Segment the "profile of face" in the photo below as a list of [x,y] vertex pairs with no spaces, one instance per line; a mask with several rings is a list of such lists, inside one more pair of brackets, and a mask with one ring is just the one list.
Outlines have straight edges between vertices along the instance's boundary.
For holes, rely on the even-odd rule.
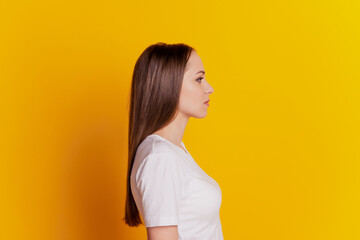
[[209,103],[205,103],[210,99],[209,96],[214,90],[210,84],[206,80],[204,67],[200,57],[196,52],[197,51],[192,51],[187,64],[184,75],[181,92],[180,93],[179,112],[187,117],[204,118],[207,114],[207,108],[209,107]]

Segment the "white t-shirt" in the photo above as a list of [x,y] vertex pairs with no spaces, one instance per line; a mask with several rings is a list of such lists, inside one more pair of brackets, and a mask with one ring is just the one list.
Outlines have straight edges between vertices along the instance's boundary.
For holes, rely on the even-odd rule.
[[166,139],[156,134],[151,134],[144,139],[140,144],[137,149],[131,174],[131,189],[135,202],[146,227],[174,225],[178,225],[179,240],[223,240],[222,226],[220,220],[219,213],[222,195],[221,190],[217,182],[205,173],[194,160],[187,150],[183,142],[181,144],[184,149],[172,143]]

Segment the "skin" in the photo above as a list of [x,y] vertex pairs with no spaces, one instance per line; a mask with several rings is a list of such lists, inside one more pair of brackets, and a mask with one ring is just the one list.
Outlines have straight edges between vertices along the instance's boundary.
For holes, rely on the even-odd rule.
[[[166,139],[182,148],[181,142],[183,137],[186,126],[190,117],[203,118],[207,115],[207,110],[208,106],[203,103],[209,100],[209,95],[215,91],[210,84],[206,81],[205,74],[199,71],[205,72],[203,64],[198,54],[194,51],[193,51],[188,61],[184,76],[180,95],[179,110],[175,119],[167,126],[153,133],[165,138]],[[176,226],[170,226],[148,227],[147,232],[148,240],[178,240],[178,227]]]

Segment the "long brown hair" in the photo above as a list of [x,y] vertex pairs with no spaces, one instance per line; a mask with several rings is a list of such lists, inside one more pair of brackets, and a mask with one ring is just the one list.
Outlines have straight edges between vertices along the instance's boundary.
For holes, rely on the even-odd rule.
[[142,223],[141,219],[130,188],[130,177],[134,159],[136,152],[138,146],[147,136],[169,124],[176,116],[178,109],[180,93],[181,89],[186,65],[191,54],[195,49],[183,43],[169,44],[159,42],[146,48],[139,57],[135,65],[132,78],[129,115],[128,150],[127,192],[126,195],[125,216],[123,220],[130,226],[137,226]]

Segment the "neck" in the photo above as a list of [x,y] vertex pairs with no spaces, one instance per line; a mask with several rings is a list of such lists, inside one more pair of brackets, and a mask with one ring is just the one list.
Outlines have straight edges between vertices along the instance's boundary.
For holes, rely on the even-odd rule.
[[182,145],[181,144],[185,129],[188,122],[189,117],[184,115],[180,113],[178,113],[176,117],[171,123],[159,130],[154,132],[153,134],[156,134],[162,137],[179,146],[182,147]]

